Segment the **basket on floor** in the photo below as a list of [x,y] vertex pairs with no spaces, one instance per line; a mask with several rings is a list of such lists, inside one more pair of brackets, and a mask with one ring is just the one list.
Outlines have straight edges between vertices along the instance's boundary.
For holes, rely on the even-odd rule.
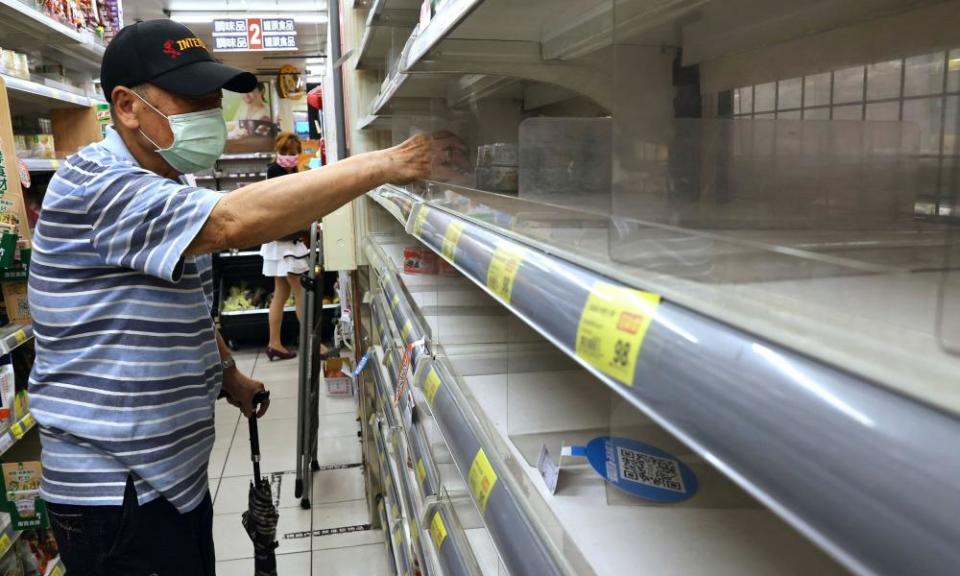
[[327,396],[334,397],[348,397],[353,395],[353,380],[345,373],[350,370],[349,365],[345,363],[342,359],[329,359],[325,361],[323,369],[327,392]]

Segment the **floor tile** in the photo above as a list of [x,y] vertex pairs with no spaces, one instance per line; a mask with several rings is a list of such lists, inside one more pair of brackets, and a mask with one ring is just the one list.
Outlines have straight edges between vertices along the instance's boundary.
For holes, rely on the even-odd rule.
[[314,536],[312,543],[312,550],[322,550],[370,545],[377,544],[383,549],[384,537],[383,531],[379,529],[375,529],[365,531],[341,534],[334,534],[323,536]]
[[[261,458],[260,463],[261,473],[280,472],[296,470],[296,449],[295,436],[290,437],[284,442],[278,439],[271,441],[265,441],[261,435]],[[250,445],[246,439],[238,437],[234,441],[227,458],[223,473],[224,477],[246,476],[252,474],[252,467]]]
[[261,418],[261,422],[280,419],[296,419],[298,416],[298,411],[299,403],[298,398],[294,397],[290,398],[273,398],[271,391],[271,399],[269,408],[266,414]]
[[328,396],[322,391],[318,403],[319,404],[318,411],[322,418],[325,415],[348,413],[357,413],[357,405],[356,398],[352,397],[344,397]]
[[366,500],[355,500],[351,501],[313,505],[313,530],[345,527],[369,523],[370,521]]
[[359,500],[365,498],[365,482],[362,467],[356,467],[345,469],[314,472],[313,483],[312,502],[316,505],[320,504],[353,500]]
[[382,544],[367,545],[315,551],[313,557],[313,576],[386,576],[390,573],[385,548]]
[[[311,553],[307,552],[283,554],[277,556],[277,574],[284,576],[308,576],[310,572]],[[216,566],[218,576],[235,576],[253,573],[253,560],[249,558],[237,560],[218,562]]]
[[228,449],[226,448],[212,450],[208,467],[208,476],[212,478],[218,478],[222,476],[225,463],[228,457]]
[[[281,399],[281,408],[288,406],[285,402],[292,401],[294,413],[292,417],[286,418],[268,418],[274,407],[273,402],[267,415],[259,421],[259,431],[261,439],[261,447],[266,446],[264,437],[281,437],[287,444],[292,438],[295,442],[297,433],[296,400],[292,399]],[[356,435],[360,428],[360,424],[355,414],[351,413],[325,415],[320,418],[318,428],[318,438],[325,438]],[[249,440],[249,427],[245,425],[236,428],[237,440],[241,439],[245,441]]]
[[[220,514],[214,516],[214,535],[217,552],[217,558],[221,561],[232,560],[242,558],[252,558],[253,554],[252,544],[241,522],[242,513]],[[310,551],[310,538],[284,538],[283,535],[310,531],[311,521],[311,510],[286,509],[280,516],[277,529],[279,546],[277,553],[282,554]]]

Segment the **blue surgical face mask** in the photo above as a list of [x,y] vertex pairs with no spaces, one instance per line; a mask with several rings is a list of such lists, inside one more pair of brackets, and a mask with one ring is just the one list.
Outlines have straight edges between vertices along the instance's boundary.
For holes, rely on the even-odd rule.
[[167,120],[173,135],[173,143],[167,148],[162,148],[140,129],[140,133],[152,144],[156,147],[156,151],[169,165],[182,174],[188,174],[210,169],[222,153],[226,142],[227,131],[221,108],[167,116],[138,94],[137,95],[144,103]]

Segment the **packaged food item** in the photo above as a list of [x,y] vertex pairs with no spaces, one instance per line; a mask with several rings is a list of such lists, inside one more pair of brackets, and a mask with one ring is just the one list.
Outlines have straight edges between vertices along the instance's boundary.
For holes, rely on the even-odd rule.
[[26,576],[24,572],[19,555],[14,553],[15,554],[6,554],[0,561],[0,576]]
[[16,394],[15,385],[15,375],[14,368],[10,360],[10,356],[8,355],[0,359],[0,377],[0,434],[9,429],[12,422],[13,411],[13,406]]
[[11,322],[22,324],[28,324],[32,322],[27,296],[27,283],[4,282],[2,285],[2,291],[7,315]]
[[45,574],[48,562],[42,550],[40,549],[36,531],[31,530],[23,533],[20,539],[16,542],[15,549],[15,554],[18,558],[23,569],[24,576],[41,576]]
[[500,143],[495,143],[478,146],[477,166],[498,166],[515,167],[519,165],[519,156],[518,145],[514,144]]
[[476,173],[476,187],[481,190],[506,193],[517,193],[519,188],[519,172],[517,167],[489,166],[491,167],[478,167]]
[[34,158],[54,159],[56,157],[55,148],[55,142],[52,134],[25,134],[20,136],[22,137],[22,144],[23,150],[27,157]]
[[437,274],[437,258],[436,254],[427,248],[419,246],[407,247],[404,250],[404,272],[412,274]]

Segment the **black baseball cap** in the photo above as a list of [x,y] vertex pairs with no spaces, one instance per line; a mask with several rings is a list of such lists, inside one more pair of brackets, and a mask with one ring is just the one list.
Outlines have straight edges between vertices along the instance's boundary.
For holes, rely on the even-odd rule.
[[211,55],[203,41],[184,25],[167,19],[158,19],[139,22],[122,28],[106,48],[101,65],[101,86],[107,101],[111,102],[111,93],[116,86],[131,87],[148,82],[177,95],[190,96],[202,96],[221,88],[240,93],[250,92],[258,86],[256,77],[248,72],[222,64]]

